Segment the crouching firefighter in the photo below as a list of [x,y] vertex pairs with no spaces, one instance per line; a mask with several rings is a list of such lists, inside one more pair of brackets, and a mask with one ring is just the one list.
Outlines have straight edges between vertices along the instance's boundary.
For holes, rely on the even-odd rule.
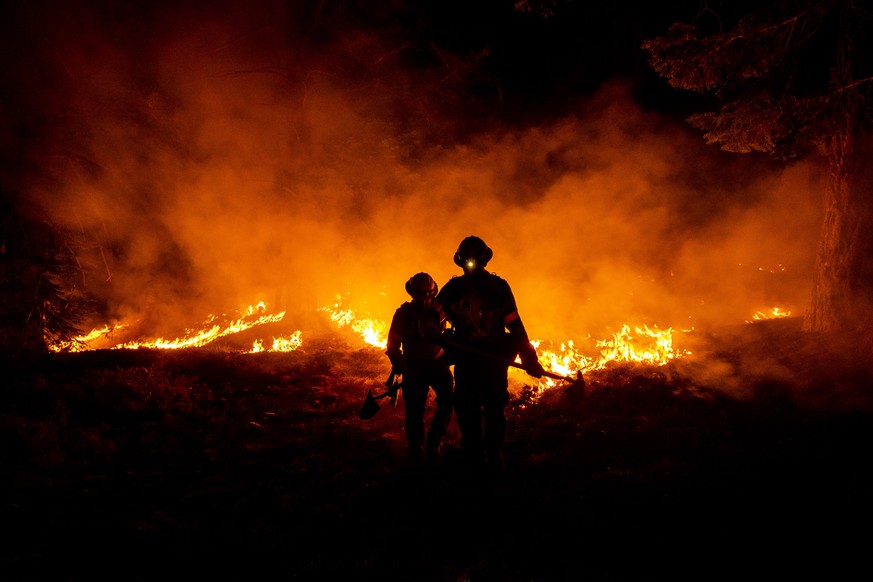
[[[447,319],[441,305],[434,300],[438,290],[437,284],[429,274],[421,272],[414,275],[406,282],[405,289],[412,299],[402,304],[395,312],[388,332],[386,353],[391,363],[393,373],[402,376],[402,398],[404,402],[405,428],[409,459],[414,462],[420,460],[426,452],[428,459],[436,459],[440,455],[442,442],[450,422],[453,410],[453,376],[443,348],[433,342],[447,328]],[[433,389],[435,396],[435,409],[426,436],[425,431],[425,416],[429,389]]]

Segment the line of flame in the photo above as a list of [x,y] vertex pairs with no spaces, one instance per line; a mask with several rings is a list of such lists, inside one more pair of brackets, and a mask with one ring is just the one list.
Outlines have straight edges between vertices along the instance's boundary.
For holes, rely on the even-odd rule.
[[[531,340],[537,349],[541,362],[547,370],[569,378],[604,368],[613,362],[634,362],[657,366],[665,365],[673,359],[690,355],[688,351],[676,351],[673,346],[673,328],[661,329],[644,325],[631,327],[626,324],[609,339],[594,342],[599,354],[595,356],[583,354],[573,340],[562,341],[555,350],[543,340]],[[174,349],[204,346],[220,338],[261,325],[282,321],[285,311],[275,314],[264,314],[253,320],[249,319],[253,314],[266,311],[266,305],[262,302],[248,308],[245,315],[223,327],[217,324],[174,340],[132,341],[115,345],[112,349],[137,349],[141,348]],[[337,293],[335,305],[317,309],[326,313],[337,328],[348,328],[366,344],[384,350],[387,342],[387,326],[379,319],[359,317],[353,309],[342,306],[342,296]],[[123,323],[112,327],[108,325],[94,330],[67,343],[54,346],[54,351],[78,351],[90,349],[92,343],[126,327]],[[273,338],[272,344],[267,348],[262,340],[254,341],[250,354],[267,351],[288,352],[299,349],[304,341],[299,330],[287,337]],[[783,311],[776,306],[769,313],[757,312],[754,317],[755,321],[791,316],[789,312]],[[558,384],[552,378],[538,379],[533,388],[536,393],[540,393]],[[522,376],[525,383],[530,384],[532,379],[520,370],[511,367],[510,373]],[[212,323],[217,317],[211,315],[204,325]]]
[[[266,311],[266,304],[262,302],[247,307],[242,316],[224,325],[214,324],[205,328],[218,318],[214,315],[209,315],[199,331],[189,330],[187,335],[171,340],[161,338],[143,341],[130,341],[114,345],[110,349],[180,349],[205,346],[220,338],[235,334],[261,325],[283,321],[286,311],[273,314],[263,314],[254,319],[250,319],[252,315]],[[111,333],[125,328],[124,323],[111,327],[107,325],[77,337],[71,341],[54,344],[51,348],[55,352],[68,351],[73,352],[89,350],[96,340],[108,337]],[[287,338],[274,338],[271,351],[292,351],[302,344],[301,334],[299,330]],[[262,344],[255,343],[251,351],[256,352],[265,350]]]
[[[673,328],[663,330],[645,325],[632,327],[626,324],[610,339],[595,342],[600,354],[594,357],[583,354],[572,340],[562,342],[556,350],[546,349],[544,340],[532,340],[532,344],[537,348],[541,363],[548,370],[562,376],[569,377],[603,368],[613,362],[637,362],[657,366],[661,366],[678,357],[689,355],[687,351],[677,352],[673,347]],[[386,327],[382,321],[369,318],[358,318],[354,310],[343,307],[341,297],[337,294],[337,302],[331,307],[323,307],[318,310],[328,313],[331,320],[338,328],[349,328],[368,344],[384,350],[386,343]],[[548,378],[536,379],[536,389],[542,391],[557,385],[558,381]],[[526,384],[534,380],[518,369],[511,368],[510,374],[524,375]]]
[[746,323],[752,323],[759,321],[769,320],[790,317],[791,313],[790,311],[783,311],[778,307],[774,307],[769,312],[759,311],[754,314],[752,321],[746,321]]

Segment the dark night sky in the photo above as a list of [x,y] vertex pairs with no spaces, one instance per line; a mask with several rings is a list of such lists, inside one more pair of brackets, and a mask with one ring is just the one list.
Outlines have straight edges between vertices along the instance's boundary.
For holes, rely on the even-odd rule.
[[462,237],[478,233],[495,249],[491,269],[510,280],[533,337],[601,337],[625,322],[682,328],[741,322],[757,311],[777,306],[796,313],[803,309],[818,222],[816,169],[802,163],[780,168],[756,157],[727,155],[706,144],[682,119],[708,98],[673,91],[647,67],[639,43],[698,12],[700,2],[635,5],[611,2],[558,2],[550,19],[512,9],[514,2],[70,2],[40,0],[3,7],[2,176],[4,190],[20,193],[58,223],[88,235],[93,256],[81,253],[88,290],[104,298],[106,320],[146,319],[155,327],[219,309],[243,307],[261,299],[289,311],[299,324],[341,292],[383,320],[406,298],[402,283],[415,272],[428,270],[439,283],[457,274],[450,258]]

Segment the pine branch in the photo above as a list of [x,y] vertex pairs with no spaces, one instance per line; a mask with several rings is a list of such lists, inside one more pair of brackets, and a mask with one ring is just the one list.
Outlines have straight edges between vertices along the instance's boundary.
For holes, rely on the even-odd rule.
[[[788,78],[793,56],[809,39],[821,25],[827,11],[817,5],[775,23],[762,11],[744,17],[729,31],[704,35],[696,25],[681,22],[671,25],[667,35],[644,41],[640,47],[649,53],[649,65],[675,88],[700,92],[730,93],[751,80],[762,79]],[[798,29],[806,32],[800,36],[796,35]]]

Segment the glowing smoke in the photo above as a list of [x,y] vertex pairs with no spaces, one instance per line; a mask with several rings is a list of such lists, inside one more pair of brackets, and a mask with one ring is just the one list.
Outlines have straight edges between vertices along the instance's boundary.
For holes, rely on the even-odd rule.
[[757,311],[777,305],[798,315],[804,309],[818,222],[815,173],[800,164],[776,172],[760,160],[718,154],[680,122],[666,120],[634,105],[632,84],[617,79],[578,105],[577,113],[534,126],[497,129],[460,138],[466,120],[450,102],[461,63],[412,68],[402,41],[337,25],[329,36],[331,15],[278,3],[226,4],[222,11],[113,6],[99,13],[48,2],[19,8],[14,25],[29,33],[6,41],[7,80],[17,93],[4,122],[5,187],[26,192],[60,223],[86,233],[94,245],[81,251],[90,290],[105,298],[105,318],[146,318],[157,334],[161,325],[184,325],[218,309],[235,309],[262,300],[285,312],[290,326],[304,329],[337,292],[349,292],[357,307],[385,320],[406,297],[402,284],[417,271],[429,271],[440,284],[460,271],[450,261],[459,240],[472,233],[483,237],[495,252],[490,269],[510,281],[531,336],[554,338],[605,337],[626,322],[683,328],[744,321]]

